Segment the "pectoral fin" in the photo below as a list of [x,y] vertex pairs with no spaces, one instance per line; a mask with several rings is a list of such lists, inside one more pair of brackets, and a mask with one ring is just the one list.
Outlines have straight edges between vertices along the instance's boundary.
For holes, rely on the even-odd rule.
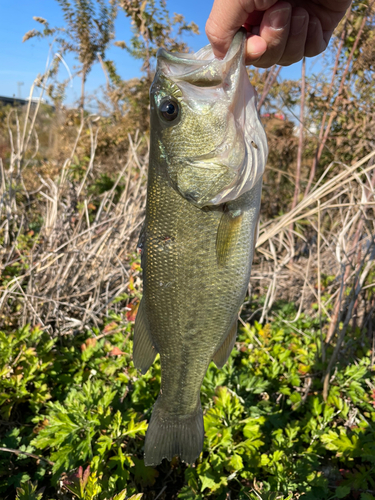
[[234,248],[237,243],[240,232],[240,229],[243,215],[240,210],[231,211],[225,209],[220,221],[217,234],[216,247],[217,261],[219,266],[221,267],[225,266],[229,259]]
[[136,318],[134,331],[133,352],[133,358],[134,366],[142,372],[142,374],[145,374],[153,362],[157,354],[157,350],[153,344],[153,340],[149,331],[144,299],[142,298]]
[[237,316],[229,332],[224,341],[219,348],[215,353],[212,359],[217,367],[221,369],[225,365],[234,346],[236,338],[237,332],[237,321],[238,323]]

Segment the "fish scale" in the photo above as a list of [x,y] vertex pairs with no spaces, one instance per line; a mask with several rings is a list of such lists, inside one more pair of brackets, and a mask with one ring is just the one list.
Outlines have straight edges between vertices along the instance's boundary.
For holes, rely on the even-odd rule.
[[[158,69],[150,92],[151,114],[150,156],[145,224],[141,232],[139,246],[142,250],[142,261],[144,290],[135,325],[133,356],[135,366],[145,373],[159,352],[162,372],[160,393],[154,407],[145,442],[145,465],[157,465],[164,458],[171,460],[176,454],[185,462],[192,463],[202,450],[204,433],[203,418],[200,400],[200,389],[209,364],[213,360],[220,368],[226,361],[235,342],[238,313],[245,297],[250,275],[256,229],[259,213],[262,177],[259,173],[242,193],[223,203],[213,204],[207,197],[214,196],[219,199],[224,188],[227,199],[233,186],[246,184],[239,169],[249,165],[233,165],[236,155],[230,156],[230,165],[226,151],[234,152],[240,143],[247,153],[238,157],[238,162],[250,161],[256,166],[266,157],[267,151],[264,132],[259,121],[254,100],[245,103],[259,122],[251,123],[251,136],[245,138],[244,130],[239,126],[243,105],[235,106],[238,92],[227,84],[221,95],[220,105],[211,102],[211,114],[200,114],[201,108],[189,100],[195,89],[194,84],[178,83],[184,75],[174,79],[169,75],[171,63],[176,64],[177,57],[164,52],[158,53]],[[236,83],[235,71],[245,71],[237,52],[243,51],[245,36],[238,33],[224,62],[232,82]],[[203,84],[209,62],[188,63],[181,54],[182,64],[199,64],[193,80]],[[161,115],[163,98],[167,100],[172,117]],[[251,146],[251,140],[260,145],[256,150]],[[198,178],[194,170],[197,166],[202,174]],[[213,155],[208,165],[207,161],[207,152]],[[223,71],[222,86],[227,81]],[[237,66],[233,68],[230,64],[232,58]],[[165,58],[168,62],[168,69],[163,66]]]
[[193,152],[195,154],[207,154],[218,144],[220,136],[225,134],[227,126],[226,120],[217,120],[217,124],[213,126],[209,116],[202,115],[198,124],[194,118],[195,117],[187,118],[185,125],[187,132],[190,128],[195,130],[194,136],[179,136],[175,139],[176,135],[172,129],[169,134],[166,134],[166,141],[174,141],[178,156],[183,157],[188,154]]

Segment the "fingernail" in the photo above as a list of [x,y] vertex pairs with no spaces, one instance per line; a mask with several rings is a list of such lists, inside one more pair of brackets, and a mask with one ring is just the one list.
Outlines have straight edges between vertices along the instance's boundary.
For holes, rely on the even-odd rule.
[[285,27],[288,23],[290,16],[291,11],[290,7],[285,7],[281,9],[279,9],[274,11],[269,14],[269,18],[270,26],[274,29],[281,29]]
[[304,29],[306,22],[307,18],[308,17],[304,15],[302,16],[292,16],[291,22],[290,31],[292,35],[297,35]]

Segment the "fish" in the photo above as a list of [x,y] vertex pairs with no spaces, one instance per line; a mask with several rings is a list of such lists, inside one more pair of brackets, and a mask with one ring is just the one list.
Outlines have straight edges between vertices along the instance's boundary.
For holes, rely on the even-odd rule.
[[146,466],[156,466],[165,458],[170,461],[176,455],[185,463],[193,463],[201,453],[204,441],[204,425],[199,391],[211,360],[220,368],[224,366],[234,346],[237,332],[238,313],[246,295],[250,275],[260,207],[262,179],[268,152],[266,136],[257,111],[256,93],[249,80],[244,61],[246,33],[242,28],[234,37],[226,56],[222,59],[215,58],[210,44],[194,54],[176,54],[162,48],[158,50],[156,72],[150,91],[150,153],[145,221],[138,242],[143,274],[143,294],[135,321],[133,347],[133,361],[136,368],[145,374],[159,352],[161,367],[161,387],[152,412],[145,439],[144,458]]

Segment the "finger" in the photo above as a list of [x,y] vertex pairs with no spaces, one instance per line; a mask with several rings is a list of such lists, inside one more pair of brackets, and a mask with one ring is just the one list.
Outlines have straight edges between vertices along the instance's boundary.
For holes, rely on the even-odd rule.
[[256,10],[266,10],[277,2],[277,0],[245,0],[239,1],[215,0],[210,15],[206,24],[206,33],[212,47],[215,56],[220,58],[224,57],[229,47],[234,35],[242,25],[246,23],[249,16]]
[[323,31],[323,38],[326,44],[327,47],[329,43],[333,33],[333,30],[328,30],[330,31]]
[[346,12],[350,7],[352,2],[351,0],[324,0],[324,2],[314,2],[314,14],[321,20],[322,26],[323,31],[328,30],[334,30],[344,16]]
[[306,57],[313,57],[319,54],[325,50],[327,46],[327,44],[323,36],[323,32],[321,24],[318,18],[314,16],[311,16],[309,21],[307,37],[306,36],[305,53]]
[[246,55],[245,64],[252,64],[256,61],[265,53],[267,49],[267,45],[265,41],[259,36],[249,34],[247,39],[246,48]]
[[260,28],[259,34],[267,44],[267,50],[263,56],[255,63],[255,66],[260,67],[269,67],[277,63],[281,58],[284,52],[288,39],[292,12],[291,5],[286,2],[280,1],[265,12]]
[[282,56],[277,63],[280,65],[287,66],[301,60],[305,53],[305,46],[309,23],[309,14],[304,8],[294,8],[292,14],[289,33],[289,37]]

